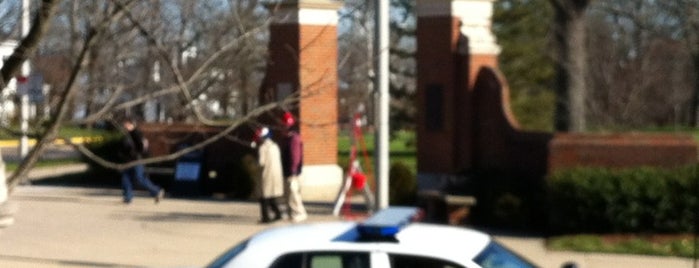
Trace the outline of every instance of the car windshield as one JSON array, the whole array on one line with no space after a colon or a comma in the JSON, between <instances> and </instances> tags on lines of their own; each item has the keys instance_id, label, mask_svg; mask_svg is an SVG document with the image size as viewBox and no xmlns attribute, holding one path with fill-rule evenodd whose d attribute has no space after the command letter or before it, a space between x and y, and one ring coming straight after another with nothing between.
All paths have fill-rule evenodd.
<instances>
[{"instance_id":1,"label":"car windshield","mask_svg":"<svg viewBox=\"0 0 699 268\"><path fill-rule=\"evenodd\" d=\"M244 250L247 246L249 240L246 240L223 253L222 255L215 259L212 263L207 266L209 268L215 268L222 267Z\"/></svg>"},{"instance_id":2,"label":"car windshield","mask_svg":"<svg viewBox=\"0 0 699 268\"><path fill-rule=\"evenodd\" d=\"M533 268L537 267L503 246L493 241L491 241L487 247L479 254L475 257L474 261L482 267L487 268Z\"/></svg>"}]
</instances>

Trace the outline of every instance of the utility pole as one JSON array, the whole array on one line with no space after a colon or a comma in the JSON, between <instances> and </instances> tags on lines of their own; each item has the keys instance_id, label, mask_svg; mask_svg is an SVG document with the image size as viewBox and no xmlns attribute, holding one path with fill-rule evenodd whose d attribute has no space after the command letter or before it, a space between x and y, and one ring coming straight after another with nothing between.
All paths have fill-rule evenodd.
<instances>
[{"instance_id":1,"label":"utility pole","mask_svg":"<svg viewBox=\"0 0 699 268\"><path fill-rule=\"evenodd\" d=\"M28 139L27 135L28 129L29 100L28 93L28 87L25 86L25 92L18 92L20 95L20 130L22 135L20 139L19 149L20 157L23 158L27 156L28 152ZM29 24L30 18L30 13L29 0L22 0L22 13L21 34L23 39L28 35L30 26ZM21 69L21 76L24 78L29 78L31 70L28 58L24 62ZM28 83L26 79L24 83Z\"/></svg>"},{"instance_id":2,"label":"utility pole","mask_svg":"<svg viewBox=\"0 0 699 268\"><path fill-rule=\"evenodd\" d=\"M374 40L375 74L375 93L378 93L377 110L377 118L376 122L378 127L375 136L376 149L375 154L376 169L375 173L376 183L376 211L388 207L389 203L389 194L388 188L389 182L389 102L390 98L389 93L389 20L389 0L374 0L375 6L375 36Z\"/></svg>"}]
</instances>

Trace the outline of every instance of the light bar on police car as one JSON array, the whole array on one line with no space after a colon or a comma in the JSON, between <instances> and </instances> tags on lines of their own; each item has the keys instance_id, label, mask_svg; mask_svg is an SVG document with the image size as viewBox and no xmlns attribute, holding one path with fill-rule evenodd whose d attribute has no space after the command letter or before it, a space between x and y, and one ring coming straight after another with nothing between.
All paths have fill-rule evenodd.
<instances>
[{"instance_id":1,"label":"light bar on police car","mask_svg":"<svg viewBox=\"0 0 699 268\"><path fill-rule=\"evenodd\" d=\"M414 207L390 207L375 214L357 226L357 229L361 237L384 238L393 238L401 229L403 227L417 218L419 214L419 209Z\"/></svg>"}]
</instances>

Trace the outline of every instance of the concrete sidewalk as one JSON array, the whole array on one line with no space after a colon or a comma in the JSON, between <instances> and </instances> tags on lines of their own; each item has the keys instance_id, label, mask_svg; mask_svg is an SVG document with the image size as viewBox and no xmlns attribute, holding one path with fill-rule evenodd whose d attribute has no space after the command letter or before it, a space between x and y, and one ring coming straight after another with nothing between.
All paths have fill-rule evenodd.
<instances>
[{"instance_id":1,"label":"concrete sidewalk","mask_svg":"<svg viewBox=\"0 0 699 268\"><path fill-rule=\"evenodd\" d=\"M252 234L272 226L257 224L259 211L256 203L209 200L199 200L167 198L159 204L154 204L153 199L142 195L129 205L121 204L121 190L107 189L73 188L46 186L19 186L10 200L19 206L14 225L0 230L0 267L200 267L205 265L220 253ZM309 206L311 221L332 220L329 206Z\"/></svg>"},{"instance_id":2,"label":"concrete sidewalk","mask_svg":"<svg viewBox=\"0 0 699 268\"><path fill-rule=\"evenodd\" d=\"M19 186L10 200L19 206L14 225L0 230L0 267L202 267L222 252L242 240L263 229L292 223L280 222L270 225L257 225L259 211L257 203L207 199L183 199L167 198L159 204L154 204L153 199L142 194L130 205L121 204L121 190L48 186ZM543 267L558 267L566 261L575 261L582 267L588 268L599 267L694 267L690 259L598 254L584 254L565 252L552 252L545 249L542 239L497 236L497 239ZM339 220L331 215L332 204L308 204L309 222Z\"/></svg>"}]
</instances>

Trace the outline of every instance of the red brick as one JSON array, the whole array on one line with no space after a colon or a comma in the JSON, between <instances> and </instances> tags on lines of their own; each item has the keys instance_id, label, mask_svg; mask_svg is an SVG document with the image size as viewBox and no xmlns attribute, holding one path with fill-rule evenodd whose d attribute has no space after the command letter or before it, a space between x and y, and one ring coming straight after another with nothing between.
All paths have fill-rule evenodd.
<instances>
[{"instance_id":1,"label":"red brick","mask_svg":"<svg viewBox=\"0 0 699 268\"><path fill-rule=\"evenodd\" d=\"M338 127L337 123L338 105L337 50L337 31L335 26L331 25L326 26L287 24L271 26L270 52L270 62L262 91L267 90L269 95L274 95L274 86L278 83L291 83L294 87L294 91L299 90L303 97L298 104L298 115L301 126L300 131L304 141L304 163L310 165L337 163L337 145ZM272 97L262 101L270 101L276 99Z\"/></svg>"}]
</instances>

